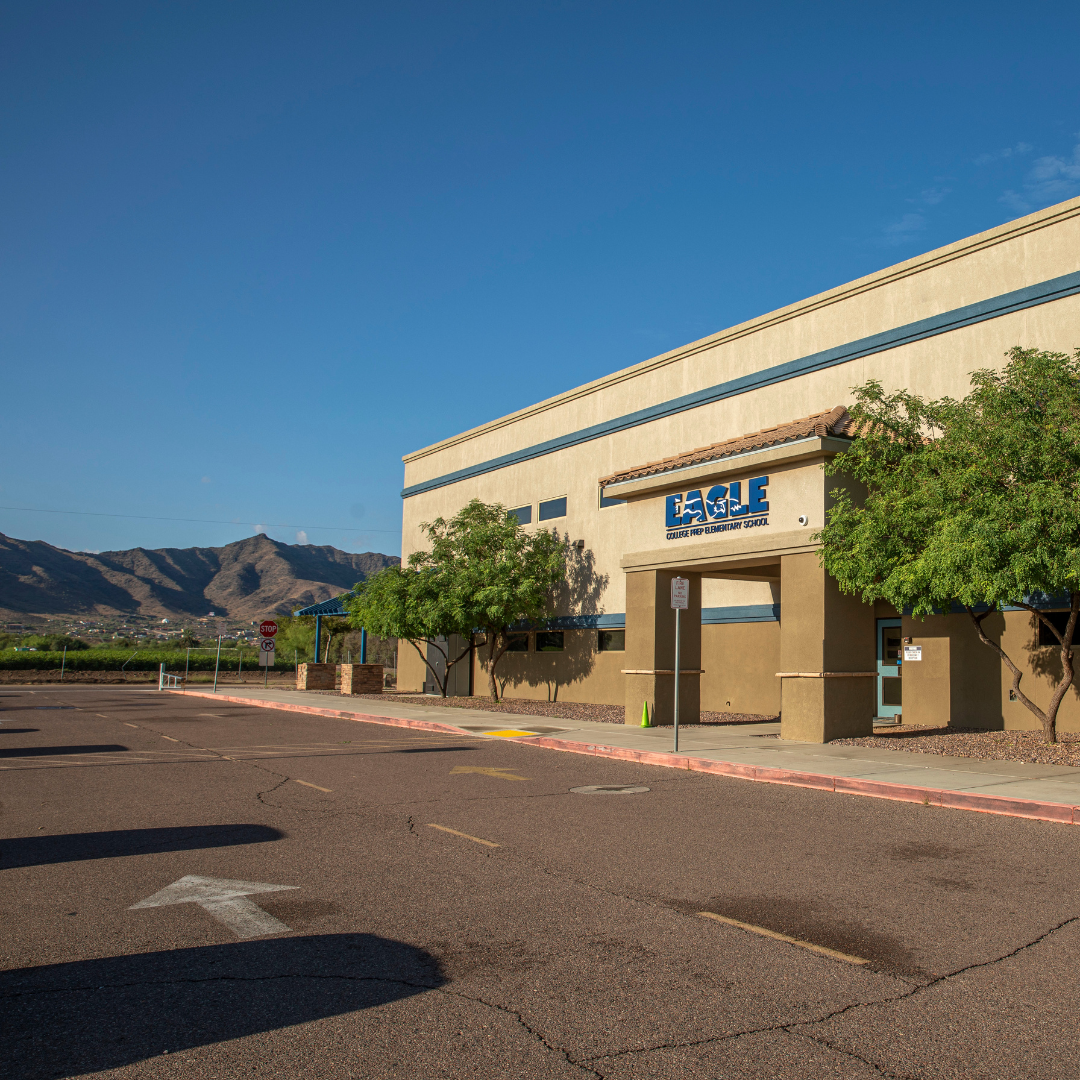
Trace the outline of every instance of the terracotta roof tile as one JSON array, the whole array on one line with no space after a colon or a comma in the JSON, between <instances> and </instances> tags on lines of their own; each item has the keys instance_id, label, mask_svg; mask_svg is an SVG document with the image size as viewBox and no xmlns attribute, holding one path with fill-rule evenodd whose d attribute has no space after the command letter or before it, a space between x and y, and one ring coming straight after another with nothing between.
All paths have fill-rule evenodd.
<instances>
[{"instance_id":1,"label":"terracotta roof tile","mask_svg":"<svg viewBox=\"0 0 1080 1080\"><path fill-rule=\"evenodd\" d=\"M831 436L850 437L854 436L854 423L844 406L837 406L831 410L750 434L727 440L600 478L600 486L619 483L706 463L749 450L761 449L802 438Z\"/></svg>"}]
</instances>

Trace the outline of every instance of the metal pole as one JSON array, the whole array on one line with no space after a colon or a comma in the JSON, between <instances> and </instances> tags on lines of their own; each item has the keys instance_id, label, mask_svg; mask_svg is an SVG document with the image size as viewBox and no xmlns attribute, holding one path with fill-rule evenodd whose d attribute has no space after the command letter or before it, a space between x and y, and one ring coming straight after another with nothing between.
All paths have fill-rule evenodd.
<instances>
[{"instance_id":1,"label":"metal pole","mask_svg":"<svg viewBox=\"0 0 1080 1080\"><path fill-rule=\"evenodd\" d=\"M238 680L242 685L242 646L239 646L238 649L239 656L238 661Z\"/></svg>"},{"instance_id":2,"label":"metal pole","mask_svg":"<svg viewBox=\"0 0 1080 1080\"><path fill-rule=\"evenodd\" d=\"M185 670L185 691L186 689L186 684L188 679L190 664L190 653L191 649L188 646L187 650Z\"/></svg>"},{"instance_id":3,"label":"metal pole","mask_svg":"<svg viewBox=\"0 0 1080 1080\"><path fill-rule=\"evenodd\" d=\"M361 628L360 662L362 666L367 663L366 652L367 654L367 633L365 628Z\"/></svg>"},{"instance_id":4,"label":"metal pole","mask_svg":"<svg viewBox=\"0 0 1080 1080\"><path fill-rule=\"evenodd\" d=\"M269 664L268 662L264 668L264 689L268 688L267 687L268 681L268 676Z\"/></svg>"},{"instance_id":5,"label":"metal pole","mask_svg":"<svg viewBox=\"0 0 1080 1080\"><path fill-rule=\"evenodd\" d=\"M61 683L63 681L64 671L66 664L66 655L67 647L65 644L63 651L62 662L62 666L60 679Z\"/></svg>"},{"instance_id":6,"label":"metal pole","mask_svg":"<svg viewBox=\"0 0 1080 1080\"><path fill-rule=\"evenodd\" d=\"M681 650L680 618L682 609L676 607L675 659L674 690L674 752L678 754L679 746L680 684Z\"/></svg>"},{"instance_id":7,"label":"metal pole","mask_svg":"<svg viewBox=\"0 0 1080 1080\"><path fill-rule=\"evenodd\" d=\"M319 662L318 656L319 657L321 634L321 616L317 615L315 617L315 634L314 657L315 664Z\"/></svg>"},{"instance_id":8,"label":"metal pole","mask_svg":"<svg viewBox=\"0 0 1080 1080\"><path fill-rule=\"evenodd\" d=\"M218 676L220 660L221 642L221 635L219 632L215 669L213 692L216 693L218 681Z\"/></svg>"}]
</instances>

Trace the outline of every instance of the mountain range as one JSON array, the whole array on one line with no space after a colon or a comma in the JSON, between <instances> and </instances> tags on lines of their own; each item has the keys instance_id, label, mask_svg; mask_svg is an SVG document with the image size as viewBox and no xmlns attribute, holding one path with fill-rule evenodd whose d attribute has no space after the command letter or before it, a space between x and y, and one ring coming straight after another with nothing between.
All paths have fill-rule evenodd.
<instances>
[{"instance_id":1,"label":"mountain range","mask_svg":"<svg viewBox=\"0 0 1080 1080\"><path fill-rule=\"evenodd\" d=\"M349 553L330 546L283 544L261 534L221 547L135 549L94 553L69 551L41 541L23 541L0 534L0 614L46 616L88 614L103 616L126 614L150 616L206 616L210 612L236 620L258 619L274 613L289 614L293 609L336 596L371 574L400 562L399 558L377 553Z\"/></svg>"}]
</instances>

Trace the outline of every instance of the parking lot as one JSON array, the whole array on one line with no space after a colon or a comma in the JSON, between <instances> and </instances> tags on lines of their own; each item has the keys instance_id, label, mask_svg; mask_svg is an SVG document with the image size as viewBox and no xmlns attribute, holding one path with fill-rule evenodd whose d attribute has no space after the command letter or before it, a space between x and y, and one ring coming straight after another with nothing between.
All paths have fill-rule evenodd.
<instances>
[{"instance_id":1,"label":"parking lot","mask_svg":"<svg viewBox=\"0 0 1080 1080\"><path fill-rule=\"evenodd\" d=\"M1080 832L1069 826L831 794L539 749L499 736L458 737L133 689L36 687L0 690L4 1033L1 1071L20 1080L93 1074L132 1077L1076 1077L1080 1069L1075 1013Z\"/></svg>"}]
</instances>

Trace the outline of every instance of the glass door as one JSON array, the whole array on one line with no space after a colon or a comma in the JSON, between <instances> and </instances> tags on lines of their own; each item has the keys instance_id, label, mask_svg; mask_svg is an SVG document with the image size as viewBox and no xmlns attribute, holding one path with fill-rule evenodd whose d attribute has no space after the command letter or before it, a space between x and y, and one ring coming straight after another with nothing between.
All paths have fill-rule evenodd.
<instances>
[{"instance_id":1,"label":"glass door","mask_svg":"<svg viewBox=\"0 0 1080 1080\"><path fill-rule=\"evenodd\" d=\"M902 655L901 618L877 619L877 717L898 717L902 711Z\"/></svg>"}]
</instances>

